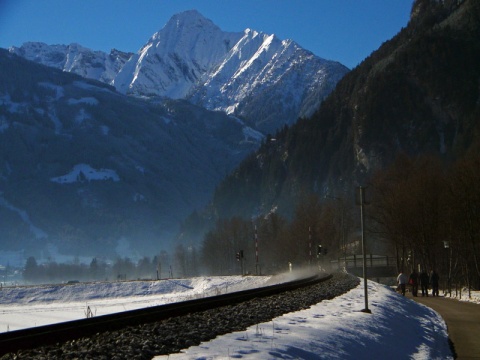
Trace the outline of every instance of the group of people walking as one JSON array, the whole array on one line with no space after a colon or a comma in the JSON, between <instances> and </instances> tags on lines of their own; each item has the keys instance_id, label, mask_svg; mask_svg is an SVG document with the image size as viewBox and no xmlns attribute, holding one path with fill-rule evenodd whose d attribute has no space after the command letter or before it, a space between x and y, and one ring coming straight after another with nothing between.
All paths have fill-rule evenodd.
<instances>
[{"instance_id":1,"label":"group of people walking","mask_svg":"<svg viewBox=\"0 0 480 360\"><path fill-rule=\"evenodd\" d=\"M430 286L432 290L432 296L439 296L439 277L438 273L434 270L431 271L430 276L424 269L419 275L414 269L408 278L402 271L401 271L397 278L397 283L399 287L400 292L405 296L407 284L411 286L411 291L413 296L418 296L418 287L420 283L422 296L429 296L428 291Z\"/></svg>"}]
</instances>

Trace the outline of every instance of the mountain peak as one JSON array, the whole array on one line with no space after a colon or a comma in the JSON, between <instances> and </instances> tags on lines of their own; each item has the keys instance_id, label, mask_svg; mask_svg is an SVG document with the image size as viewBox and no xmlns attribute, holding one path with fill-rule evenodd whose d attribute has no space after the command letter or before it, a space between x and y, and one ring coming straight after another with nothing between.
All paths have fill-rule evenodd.
<instances>
[{"instance_id":1,"label":"mountain peak","mask_svg":"<svg viewBox=\"0 0 480 360\"><path fill-rule=\"evenodd\" d=\"M207 21L213 23L213 22L202 15L201 13L194 9L190 10L187 10L176 14L171 17L170 21L181 21L186 22L203 21Z\"/></svg>"},{"instance_id":2,"label":"mountain peak","mask_svg":"<svg viewBox=\"0 0 480 360\"><path fill-rule=\"evenodd\" d=\"M122 92L133 94L159 94L175 99L184 98L201 77L221 61L221 60L242 36L242 33L234 33L224 32L211 21L195 10L189 10L173 16L161 30L155 33L152 37L138 53L129 66L121 72L115 81L115 86ZM157 74L153 78L150 74Z\"/></svg>"},{"instance_id":3,"label":"mountain peak","mask_svg":"<svg viewBox=\"0 0 480 360\"><path fill-rule=\"evenodd\" d=\"M153 35L151 41L159 40L163 34L167 34L170 36L173 34L177 34L177 38L186 36L190 36L199 31L216 32L221 31L211 20L206 18L196 10L189 10L173 15L162 29Z\"/></svg>"}]
</instances>

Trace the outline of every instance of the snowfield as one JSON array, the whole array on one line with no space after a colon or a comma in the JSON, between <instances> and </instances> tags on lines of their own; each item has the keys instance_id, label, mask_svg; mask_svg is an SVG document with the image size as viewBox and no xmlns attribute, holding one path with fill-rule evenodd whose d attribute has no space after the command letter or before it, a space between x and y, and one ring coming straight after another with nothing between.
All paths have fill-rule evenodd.
<instances>
[{"instance_id":1,"label":"snowfield","mask_svg":"<svg viewBox=\"0 0 480 360\"><path fill-rule=\"evenodd\" d=\"M88 307L95 316L188 300L202 297L222 294L266 285L273 278L269 276L221 276L219 277L201 277L186 279L166 279L155 281L137 281L115 282L81 283L57 285L45 285L14 287L4 287L0 292L0 332L11 331L20 329L85 318Z\"/></svg>"},{"instance_id":2,"label":"snowfield","mask_svg":"<svg viewBox=\"0 0 480 360\"><path fill-rule=\"evenodd\" d=\"M365 307L363 281L360 285L343 295L332 300L323 301L306 310L286 314L271 321L253 326L244 331L228 334L194 347L185 350L181 353L155 357L156 360L170 360L253 359L257 360L274 359L306 359L310 360L325 359L343 359L367 360L378 359L401 360L405 359L428 360L436 359L441 360L454 359L448 344L448 335L445 322L435 311L395 292L389 287L370 281L368 285L370 315L361 311Z\"/></svg>"},{"instance_id":3,"label":"snowfield","mask_svg":"<svg viewBox=\"0 0 480 360\"><path fill-rule=\"evenodd\" d=\"M258 324L240 332L223 335L211 341L186 349L181 353L155 357L156 360L201 359L376 359L454 359L449 346L446 324L438 313L395 292L391 288L368 280L368 294L370 314L360 311L365 308L363 280L360 285L340 297L319 303L306 310L286 314L269 322ZM89 308L94 316L219 294L278 283L287 279L267 276L230 276L226 277L200 277L188 279L174 279L154 281L136 281L105 283L86 283L21 287L4 287L0 292L0 332L65 321L85 318Z\"/></svg>"}]
</instances>

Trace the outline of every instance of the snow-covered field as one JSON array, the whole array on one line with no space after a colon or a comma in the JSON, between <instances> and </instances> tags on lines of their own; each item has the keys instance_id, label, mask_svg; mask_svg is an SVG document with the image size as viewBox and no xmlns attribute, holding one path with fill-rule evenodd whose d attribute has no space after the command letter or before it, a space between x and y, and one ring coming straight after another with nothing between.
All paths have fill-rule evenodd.
<instances>
[{"instance_id":1,"label":"snow-covered field","mask_svg":"<svg viewBox=\"0 0 480 360\"><path fill-rule=\"evenodd\" d=\"M405 359L440 360L453 359L448 342L448 335L445 322L435 311L400 295L384 285L368 281L368 294L370 314L360 311L365 308L363 282L358 287L335 299L321 302L307 310L290 313L274 319L269 322L252 326L244 331L225 335L208 342L188 349L179 354L155 357L156 360L207 359L330 359L351 359L360 360L383 359L396 360Z\"/></svg>"},{"instance_id":2,"label":"snow-covered field","mask_svg":"<svg viewBox=\"0 0 480 360\"><path fill-rule=\"evenodd\" d=\"M83 283L60 285L45 285L14 287L4 287L0 292L0 332L11 331L31 327L85 318L88 308L96 316L192 299L263 286L272 281L271 276L228 276L226 277L199 277L187 279L168 279L153 281L108 282L90 283Z\"/></svg>"},{"instance_id":3,"label":"snow-covered field","mask_svg":"<svg viewBox=\"0 0 480 360\"><path fill-rule=\"evenodd\" d=\"M448 337L445 322L435 311L398 294L388 287L369 280L368 293L370 315L360 311L365 307L363 283L345 294L332 300L321 302L307 310L290 313L261 324L251 327L244 331L221 336L213 340L185 350L181 353L156 357L157 360L173 359L318 359L453 359L448 343ZM87 307L97 316L117 311L121 311L229 292L279 282L271 277L233 277L202 277L189 279L108 283L4 288L0 292L0 330L5 331L86 317Z\"/></svg>"}]
</instances>

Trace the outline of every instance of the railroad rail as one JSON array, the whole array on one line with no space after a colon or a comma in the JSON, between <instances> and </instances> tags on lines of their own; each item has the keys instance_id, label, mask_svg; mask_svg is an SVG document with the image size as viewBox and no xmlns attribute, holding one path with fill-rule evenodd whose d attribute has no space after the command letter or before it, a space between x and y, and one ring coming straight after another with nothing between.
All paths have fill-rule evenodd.
<instances>
[{"instance_id":1,"label":"railroad rail","mask_svg":"<svg viewBox=\"0 0 480 360\"><path fill-rule=\"evenodd\" d=\"M317 274L305 278L259 288L251 289L215 296L133 310L60 323L0 333L0 356L9 353L24 349L34 348L40 346L55 344L91 336L97 333L116 330L131 326L154 322L170 318L221 307L246 301L255 298L270 296L312 285L330 279L332 274Z\"/></svg>"}]
</instances>

